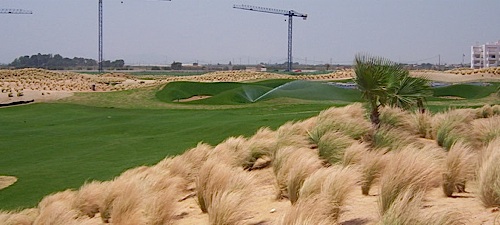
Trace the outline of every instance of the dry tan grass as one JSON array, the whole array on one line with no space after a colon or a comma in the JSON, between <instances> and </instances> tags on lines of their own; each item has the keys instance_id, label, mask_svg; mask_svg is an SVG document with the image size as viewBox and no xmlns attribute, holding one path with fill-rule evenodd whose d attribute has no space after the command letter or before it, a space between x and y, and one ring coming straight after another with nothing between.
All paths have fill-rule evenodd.
<instances>
[{"instance_id":1,"label":"dry tan grass","mask_svg":"<svg viewBox=\"0 0 500 225\"><path fill-rule=\"evenodd\" d=\"M299 199L297 204L304 200L306 202L311 199L321 198L325 200L321 206L328 216L329 220L337 222L341 212L341 208L345 203L354 185L358 179L358 174L352 168L346 167L334 166L332 167L319 169L306 179L300 191Z\"/></svg>"},{"instance_id":2,"label":"dry tan grass","mask_svg":"<svg viewBox=\"0 0 500 225\"><path fill-rule=\"evenodd\" d=\"M373 185L377 182L381 175L387 163L387 160L382 151L369 151L364 154L359 164L361 190L363 195L369 195L370 190Z\"/></svg>"},{"instance_id":3,"label":"dry tan grass","mask_svg":"<svg viewBox=\"0 0 500 225\"><path fill-rule=\"evenodd\" d=\"M7 225L32 225L37 217L38 217L39 213L38 209L27 209L22 211L16 212L15 211L9 212L1 212L0 210L0 224Z\"/></svg>"},{"instance_id":4,"label":"dry tan grass","mask_svg":"<svg viewBox=\"0 0 500 225\"><path fill-rule=\"evenodd\" d=\"M451 197L454 192L465 192L465 185L468 180L472 179L475 172L476 166L476 155L470 146L466 144L461 141L456 141L451 147L446 157L444 170L443 173L443 189L444 193L447 197Z\"/></svg>"},{"instance_id":5,"label":"dry tan grass","mask_svg":"<svg viewBox=\"0 0 500 225\"><path fill-rule=\"evenodd\" d=\"M110 182L91 181L93 182L86 183L82 186L81 186L79 190L76 194L74 202L72 207L78 211L83 215L85 215L91 218L95 216L99 212L99 208L103 203L104 198L103 194L105 191L106 185Z\"/></svg>"},{"instance_id":6,"label":"dry tan grass","mask_svg":"<svg viewBox=\"0 0 500 225\"><path fill-rule=\"evenodd\" d=\"M287 163L282 167L282 171L284 170L288 170L287 167L290 168L288 173L287 182L287 186L286 191L288 192L288 196L292 204L293 204L298 200L299 196L299 192L306 178L310 176L314 172L322 167L321 162L318 157L312 154L306 154L295 151L285 163ZM283 173L278 172L278 176Z\"/></svg>"},{"instance_id":7,"label":"dry tan grass","mask_svg":"<svg viewBox=\"0 0 500 225\"><path fill-rule=\"evenodd\" d=\"M414 225L421 224L418 219L420 216L420 210L422 203L423 198L425 193L418 188L413 188L409 187L409 188L402 191L396 195L394 199L381 216L381 219L378 224L383 225L393 225L410 224Z\"/></svg>"},{"instance_id":8,"label":"dry tan grass","mask_svg":"<svg viewBox=\"0 0 500 225\"><path fill-rule=\"evenodd\" d=\"M54 201L47 205L44 205L43 208L40 208L40 213L33 223L35 225L64 225L71 224L75 223L75 219L77 218L78 214L76 211L71 209L71 205L64 201Z\"/></svg>"},{"instance_id":9,"label":"dry tan grass","mask_svg":"<svg viewBox=\"0 0 500 225\"><path fill-rule=\"evenodd\" d=\"M477 119L471 122L472 127L469 131L471 138L469 138L474 145L474 146L479 148L487 145L488 143L496 138L500 137L500 116L494 116L487 118Z\"/></svg>"},{"instance_id":10,"label":"dry tan grass","mask_svg":"<svg viewBox=\"0 0 500 225\"><path fill-rule=\"evenodd\" d=\"M386 212L382 215L378 224L383 225L399 225L403 224L420 225L427 225L431 224L442 225L457 225L466 224L462 215L458 212L439 209L426 212L422 210L425 192L417 188L409 188L398 194L397 198L392 203Z\"/></svg>"},{"instance_id":11,"label":"dry tan grass","mask_svg":"<svg viewBox=\"0 0 500 225\"><path fill-rule=\"evenodd\" d=\"M276 151L277 137L276 132L266 127L265 128L261 128L247 141L247 145L248 151L244 152L242 158L241 164L244 169L252 170L253 169L260 169L269 165L271 157L273 156L275 149ZM267 159L268 163L266 162L261 165L255 166L256 161L262 158Z\"/></svg>"},{"instance_id":12,"label":"dry tan grass","mask_svg":"<svg viewBox=\"0 0 500 225\"><path fill-rule=\"evenodd\" d=\"M397 107L384 107L380 109L380 125L389 127L398 128L409 132L413 134L417 133L411 123L411 115L409 112Z\"/></svg>"},{"instance_id":13,"label":"dry tan grass","mask_svg":"<svg viewBox=\"0 0 500 225\"><path fill-rule=\"evenodd\" d=\"M153 166L159 170L168 170L171 175L180 177L185 179L189 183L194 182L198 174L200 168L202 164L206 161L213 150L213 147L207 144L199 142L197 146L188 150L181 155L173 158L168 157L161 161L157 165Z\"/></svg>"},{"instance_id":14,"label":"dry tan grass","mask_svg":"<svg viewBox=\"0 0 500 225\"><path fill-rule=\"evenodd\" d=\"M389 158L386 166L380 178L379 210L381 215L385 214L400 194L407 191L416 193L427 190L436 183L439 183L440 174L438 158L432 151L428 151L409 146L399 151L393 152L391 157Z\"/></svg>"},{"instance_id":15,"label":"dry tan grass","mask_svg":"<svg viewBox=\"0 0 500 225\"><path fill-rule=\"evenodd\" d=\"M467 133L470 122L475 118L475 114L474 110L468 109L456 109L442 113L439 113L434 116L432 120L432 138L436 140L438 144L446 149L449 149L453 143L462 138L464 141L468 141L468 137Z\"/></svg>"},{"instance_id":16,"label":"dry tan grass","mask_svg":"<svg viewBox=\"0 0 500 225\"><path fill-rule=\"evenodd\" d=\"M175 188L171 188L169 189L164 189L160 191L151 192L146 200L147 204L145 206L145 212L147 219L147 225L169 225L174 223L176 216L178 212L177 202L178 194L175 190Z\"/></svg>"},{"instance_id":17,"label":"dry tan grass","mask_svg":"<svg viewBox=\"0 0 500 225\"><path fill-rule=\"evenodd\" d=\"M226 191L233 191L246 190L251 186L253 178L251 174L243 172L243 169L234 168L215 159L210 159L203 164L200 170L198 178L196 180L196 194L201 211L205 213L213 206L214 196Z\"/></svg>"},{"instance_id":18,"label":"dry tan grass","mask_svg":"<svg viewBox=\"0 0 500 225\"><path fill-rule=\"evenodd\" d=\"M227 139L221 143L216 146L210 154L209 158L217 158L221 161L232 166L241 166L241 162L245 160L246 156L250 152L247 143L247 139L242 136L237 137L231 137Z\"/></svg>"},{"instance_id":19,"label":"dry tan grass","mask_svg":"<svg viewBox=\"0 0 500 225\"><path fill-rule=\"evenodd\" d=\"M361 142L355 142L350 146L345 149L344 154L342 161L342 165L345 166L353 165L357 164L362 160L364 156L369 150L369 146L367 143Z\"/></svg>"},{"instance_id":20,"label":"dry tan grass","mask_svg":"<svg viewBox=\"0 0 500 225\"><path fill-rule=\"evenodd\" d=\"M478 190L479 188L478 196L481 201L485 207L500 206L500 142L500 138L497 138L492 141L483 149L482 154L482 158L481 163L478 174Z\"/></svg>"},{"instance_id":21,"label":"dry tan grass","mask_svg":"<svg viewBox=\"0 0 500 225\"><path fill-rule=\"evenodd\" d=\"M361 140L367 135L371 133L372 129L372 125L366 118L365 110L360 103L356 103L341 108L337 108L333 107L323 111L318 115L316 126L309 130L308 129L308 133L310 138L313 143L318 143L324 134L334 131L340 132L352 138L357 140Z\"/></svg>"},{"instance_id":22,"label":"dry tan grass","mask_svg":"<svg viewBox=\"0 0 500 225\"><path fill-rule=\"evenodd\" d=\"M320 157L326 161L331 164L336 164L341 163L344 158L345 152L347 148L353 145L356 141L348 136L340 132L335 131L331 131L326 133L319 139L318 143L318 148Z\"/></svg>"},{"instance_id":23,"label":"dry tan grass","mask_svg":"<svg viewBox=\"0 0 500 225\"><path fill-rule=\"evenodd\" d=\"M274 152L281 148L288 146L293 146L297 148L306 147L306 148L311 146L308 137L308 132L307 128L303 126L300 122L288 122L278 128L276 132L277 140Z\"/></svg>"},{"instance_id":24,"label":"dry tan grass","mask_svg":"<svg viewBox=\"0 0 500 225\"><path fill-rule=\"evenodd\" d=\"M494 111L492 106L488 105L484 105L483 107L476 109L476 118L488 118L493 116L494 115Z\"/></svg>"},{"instance_id":25,"label":"dry tan grass","mask_svg":"<svg viewBox=\"0 0 500 225\"><path fill-rule=\"evenodd\" d=\"M249 199L248 191L242 190L221 190L223 191L215 193L213 197L212 195L213 201L211 207L208 208L209 224L214 225L234 225L247 224L247 220L249 219L248 212L245 207L246 204Z\"/></svg>"},{"instance_id":26,"label":"dry tan grass","mask_svg":"<svg viewBox=\"0 0 500 225\"><path fill-rule=\"evenodd\" d=\"M328 205L327 199L323 198L319 196L309 198L300 201L296 204L291 207L280 217L278 219L275 224L282 225L328 225L336 223L329 218L329 213L326 207L324 207ZM314 208L316 210L310 210Z\"/></svg>"},{"instance_id":27,"label":"dry tan grass","mask_svg":"<svg viewBox=\"0 0 500 225\"><path fill-rule=\"evenodd\" d=\"M417 144L417 137L411 133L403 129L402 129L385 125L378 128L374 133L372 139L372 144L374 148L379 149L384 149L388 151L399 150L404 148L409 145L413 145Z\"/></svg>"},{"instance_id":28,"label":"dry tan grass","mask_svg":"<svg viewBox=\"0 0 500 225\"><path fill-rule=\"evenodd\" d=\"M114 224L132 225L139 224L146 224L147 220L143 212L144 205L143 198L147 193L143 185L137 182L141 180L132 180L134 181L125 182L121 186L119 193L116 197L112 202L111 208L109 212L110 221Z\"/></svg>"},{"instance_id":29,"label":"dry tan grass","mask_svg":"<svg viewBox=\"0 0 500 225\"><path fill-rule=\"evenodd\" d=\"M49 208L51 204L60 203L58 207L60 207L59 208L63 206L69 209L71 209L74 201L75 201L76 197L76 192L72 190L66 190L66 191L55 193L51 195L45 197L39 202L38 207L42 213L48 206Z\"/></svg>"},{"instance_id":30,"label":"dry tan grass","mask_svg":"<svg viewBox=\"0 0 500 225\"><path fill-rule=\"evenodd\" d=\"M431 138L432 128L432 115L428 110L423 113L416 111L412 113L411 112L411 117L409 121L408 121L411 127L412 127L411 130L414 130L419 137L424 138Z\"/></svg>"},{"instance_id":31,"label":"dry tan grass","mask_svg":"<svg viewBox=\"0 0 500 225\"><path fill-rule=\"evenodd\" d=\"M287 147L278 149L273 160L273 171L276 177L277 191L277 198L280 199L284 197L294 201L297 199L301 184L302 184L306 177L316 170L322 167L322 164L318 157L316 152L307 148L297 148L289 146ZM287 189L291 186L291 190Z\"/></svg>"}]
</instances>

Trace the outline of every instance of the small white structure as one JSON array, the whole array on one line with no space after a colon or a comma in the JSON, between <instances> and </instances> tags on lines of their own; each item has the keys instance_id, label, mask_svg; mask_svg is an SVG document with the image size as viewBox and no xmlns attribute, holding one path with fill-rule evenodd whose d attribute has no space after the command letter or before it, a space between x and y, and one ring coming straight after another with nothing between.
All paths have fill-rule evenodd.
<instances>
[{"instance_id":1,"label":"small white structure","mask_svg":"<svg viewBox=\"0 0 500 225\"><path fill-rule=\"evenodd\" d=\"M500 65L500 41L496 41L498 42L483 44L484 45L471 46L471 68L473 69L493 67L496 67Z\"/></svg>"}]
</instances>

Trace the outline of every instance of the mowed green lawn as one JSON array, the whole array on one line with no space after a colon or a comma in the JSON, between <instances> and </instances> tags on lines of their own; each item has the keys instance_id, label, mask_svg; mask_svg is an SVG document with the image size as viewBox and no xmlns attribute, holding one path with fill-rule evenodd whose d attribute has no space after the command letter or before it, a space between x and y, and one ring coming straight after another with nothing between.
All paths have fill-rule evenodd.
<instances>
[{"instance_id":1,"label":"mowed green lawn","mask_svg":"<svg viewBox=\"0 0 500 225\"><path fill-rule=\"evenodd\" d=\"M359 92L314 82L295 82L287 85L285 80L275 80L255 83L219 83L215 84L183 82L170 83L165 90L157 87L109 93L90 93L82 94L54 103L41 103L0 109L0 175L9 175L18 177L19 181L12 186L0 191L0 210L8 210L35 206L45 195L71 188L76 189L88 180L109 180L128 169L142 165L153 165L165 157L179 154L202 141L214 145L231 136L243 135L250 136L259 128L265 126L275 129L287 121L304 119L317 115L320 111L330 107L344 105L360 100ZM438 90L435 96L428 103L433 111L443 110L449 107L479 107L485 104L499 104L499 97L491 97L499 84L494 84L487 93L470 96L464 93L474 92L477 88L449 87ZM190 97L194 95L211 95L215 97L196 102L176 103L176 99ZM439 96L463 96L467 99L461 100L440 99ZM254 99L265 94L264 99L251 103L248 99Z\"/></svg>"},{"instance_id":2,"label":"mowed green lawn","mask_svg":"<svg viewBox=\"0 0 500 225\"><path fill-rule=\"evenodd\" d=\"M45 195L70 188L78 188L87 180L109 180L129 168L156 163L165 157L181 153L185 150L195 146L200 141L215 145L230 136L241 135L250 136L261 126L268 126L274 129L287 121L304 119L318 114L320 110L328 108L331 104L296 104L276 106L270 105L256 105L250 108L234 109L127 109L85 106L70 104L34 104L0 109L0 175L9 175L18 177L19 181L12 186L0 191L0 209L11 209L34 206Z\"/></svg>"}]
</instances>

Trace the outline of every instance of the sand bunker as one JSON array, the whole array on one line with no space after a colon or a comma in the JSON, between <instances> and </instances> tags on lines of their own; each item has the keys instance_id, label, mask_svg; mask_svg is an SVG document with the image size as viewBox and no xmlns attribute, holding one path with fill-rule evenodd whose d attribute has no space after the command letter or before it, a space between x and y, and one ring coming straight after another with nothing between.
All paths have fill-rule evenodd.
<instances>
[{"instance_id":1,"label":"sand bunker","mask_svg":"<svg viewBox=\"0 0 500 225\"><path fill-rule=\"evenodd\" d=\"M13 184L17 181L17 178L13 176L0 176L0 190L1 190L8 187Z\"/></svg>"},{"instance_id":2,"label":"sand bunker","mask_svg":"<svg viewBox=\"0 0 500 225\"><path fill-rule=\"evenodd\" d=\"M192 96L192 97L184 99L175 100L175 102L188 102L193 101L200 100L212 97L213 96Z\"/></svg>"}]
</instances>

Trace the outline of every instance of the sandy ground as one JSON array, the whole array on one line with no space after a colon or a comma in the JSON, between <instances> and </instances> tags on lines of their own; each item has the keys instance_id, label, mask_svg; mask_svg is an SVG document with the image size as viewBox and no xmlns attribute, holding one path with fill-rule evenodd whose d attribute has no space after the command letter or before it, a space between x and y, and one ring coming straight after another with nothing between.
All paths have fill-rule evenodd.
<instances>
[{"instance_id":1,"label":"sandy ground","mask_svg":"<svg viewBox=\"0 0 500 225\"><path fill-rule=\"evenodd\" d=\"M13 184L17 181L17 178L12 176L0 176L0 190L1 190L8 187Z\"/></svg>"},{"instance_id":2,"label":"sandy ground","mask_svg":"<svg viewBox=\"0 0 500 225\"><path fill-rule=\"evenodd\" d=\"M426 72L412 71L411 70L410 75L418 77L425 77L433 81L447 82L458 83L464 82L481 81L500 81L500 75L490 74L479 74L463 75L459 75L450 73L442 72Z\"/></svg>"},{"instance_id":3,"label":"sandy ground","mask_svg":"<svg viewBox=\"0 0 500 225\"><path fill-rule=\"evenodd\" d=\"M2 104L14 102L19 101L28 101L35 100L35 102L44 102L57 100L68 97L72 96L75 92L65 91L50 91L30 90L23 90L23 96L17 96L9 97L7 93L0 93L0 103Z\"/></svg>"}]
</instances>

